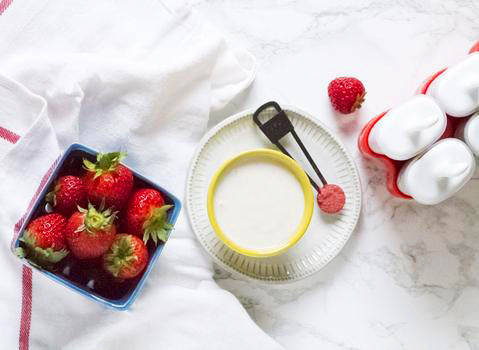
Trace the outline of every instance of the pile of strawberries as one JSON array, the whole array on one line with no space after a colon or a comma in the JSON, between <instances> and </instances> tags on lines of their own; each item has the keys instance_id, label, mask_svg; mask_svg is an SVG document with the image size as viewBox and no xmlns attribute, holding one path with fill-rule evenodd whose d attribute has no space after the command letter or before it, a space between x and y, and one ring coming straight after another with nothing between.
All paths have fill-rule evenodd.
<instances>
[{"instance_id":1,"label":"pile of strawberries","mask_svg":"<svg viewBox=\"0 0 479 350\"><path fill-rule=\"evenodd\" d=\"M132 172L120 163L126 154L119 152L98 154L95 163L83 158L84 175L78 176L67 175L58 178L46 198L54 212L36 218L30 222L21 239L22 244L18 251L19 255L26 258L33 264L49 269L70 254L75 258L81 260L97 259L105 271L120 281L138 276L145 268L149 260L149 255L146 244L150 239L156 244L160 241L165 242L172 227L168 223L167 211L173 206L166 204L160 192L151 188L141 188L133 190L134 178Z\"/></svg>"}]
</instances>

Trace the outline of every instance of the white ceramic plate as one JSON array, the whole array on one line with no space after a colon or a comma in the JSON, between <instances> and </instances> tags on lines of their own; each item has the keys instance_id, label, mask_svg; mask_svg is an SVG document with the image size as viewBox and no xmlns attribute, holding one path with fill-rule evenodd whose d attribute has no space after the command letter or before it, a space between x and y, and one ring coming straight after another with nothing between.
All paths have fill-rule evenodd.
<instances>
[{"instance_id":1,"label":"white ceramic plate","mask_svg":"<svg viewBox=\"0 0 479 350\"><path fill-rule=\"evenodd\" d=\"M205 249L219 265L231 272L256 280L272 283L281 283L292 282L306 277L320 270L338 254L353 232L359 218L361 206L361 187L358 173L353 161L339 140L334 136L319 122L307 114L294 108L284 107L298 134L328 182L340 185L346 194L346 203L344 209L336 216L321 213L316 203L311 222L304 236L297 244L281 255L267 258L255 258L244 256L233 251L219 240L209 222L206 205L208 188L213 174L224 161L243 151L259 148L275 148L262 134L252 119L253 110L242 112L227 119L217 125L204 136L192 161L187 181L186 204L191 224L196 235ZM294 157L312 177L320 183L293 139L289 135L281 141ZM261 116L273 116L274 110L263 111Z\"/></svg>"}]
</instances>

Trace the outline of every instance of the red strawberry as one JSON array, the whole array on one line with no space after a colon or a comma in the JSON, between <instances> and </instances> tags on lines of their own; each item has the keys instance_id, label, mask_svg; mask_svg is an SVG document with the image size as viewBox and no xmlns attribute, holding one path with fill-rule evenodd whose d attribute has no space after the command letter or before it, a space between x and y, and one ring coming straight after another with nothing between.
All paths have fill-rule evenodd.
<instances>
[{"instance_id":1,"label":"red strawberry","mask_svg":"<svg viewBox=\"0 0 479 350\"><path fill-rule=\"evenodd\" d=\"M160 240L165 242L171 229L171 225L167 221L167 212L173 205L165 205L165 201L159 192L153 189L139 189L133 193L127 203L125 210L124 217L126 229L129 233L142 237L146 244L150 236L156 244Z\"/></svg>"},{"instance_id":2,"label":"red strawberry","mask_svg":"<svg viewBox=\"0 0 479 350\"><path fill-rule=\"evenodd\" d=\"M84 183L89 201L95 205L100 205L104 198L106 207L113 207L120 210L130 195L133 185L133 174L128 168L118 163L123 159L126 154L121 152L111 152L113 153L97 154L97 161L93 163L84 158L84 166L87 171L83 178Z\"/></svg>"},{"instance_id":3,"label":"red strawberry","mask_svg":"<svg viewBox=\"0 0 479 350\"><path fill-rule=\"evenodd\" d=\"M56 263L64 258L68 253L65 240L65 228L66 220L61 214L53 213L34 219L28 226L20 240L25 244L25 249L19 248L17 252L21 257L25 256L34 263L41 265L46 265Z\"/></svg>"},{"instance_id":4,"label":"red strawberry","mask_svg":"<svg viewBox=\"0 0 479 350\"><path fill-rule=\"evenodd\" d=\"M79 210L73 214L67 222L65 229L68 245L73 255L79 259L91 259L99 257L107 251L114 239L116 234L116 227L113 222L117 214L110 209L103 211L97 211L93 205L89 204L88 209L79 208Z\"/></svg>"},{"instance_id":5,"label":"red strawberry","mask_svg":"<svg viewBox=\"0 0 479 350\"><path fill-rule=\"evenodd\" d=\"M339 77L330 82L328 89L328 93L332 106L341 113L346 114L351 113L360 108L362 103L363 103L366 92L364 86L358 79L351 77Z\"/></svg>"},{"instance_id":6,"label":"red strawberry","mask_svg":"<svg viewBox=\"0 0 479 350\"><path fill-rule=\"evenodd\" d=\"M147 265L149 258L148 250L142 240L130 234L118 234L107 253L103 257L103 265L104 269L120 280L127 279L135 277L141 273Z\"/></svg>"},{"instance_id":7,"label":"red strawberry","mask_svg":"<svg viewBox=\"0 0 479 350\"><path fill-rule=\"evenodd\" d=\"M68 217L74 212L76 211L78 205L84 207L87 203L86 192L82 181L79 177L73 176L63 176L56 181L52 191L47 194L46 201L50 203L56 211Z\"/></svg>"}]
</instances>

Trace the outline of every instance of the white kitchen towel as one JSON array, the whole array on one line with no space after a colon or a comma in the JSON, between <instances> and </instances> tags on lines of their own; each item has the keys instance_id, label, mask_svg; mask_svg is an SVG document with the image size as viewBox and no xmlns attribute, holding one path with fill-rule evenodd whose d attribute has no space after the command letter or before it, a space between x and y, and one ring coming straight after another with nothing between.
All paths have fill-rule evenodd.
<instances>
[{"instance_id":1,"label":"white kitchen towel","mask_svg":"<svg viewBox=\"0 0 479 350\"><path fill-rule=\"evenodd\" d=\"M10 251L11 240L31 202L58 156L70 143L79 142L102 151L123 150L128 152L126 163L183 198L188 165L197 143L205 130L211 109L218 109L251 83L255 72L255 61L248 53L232 49L217 32L181 6L172 6L158 0L81 0L76 1L16 0L8 4L3 0L0 21L0 208L0 330L3 349L209 349L275 349L282 348L258 328L232 294L219 288L213 280L211 263L195 239L183 210L172 236L138 298L129 311L123 312L109 310L22 266Z\"/></svg>"}]
</instances>

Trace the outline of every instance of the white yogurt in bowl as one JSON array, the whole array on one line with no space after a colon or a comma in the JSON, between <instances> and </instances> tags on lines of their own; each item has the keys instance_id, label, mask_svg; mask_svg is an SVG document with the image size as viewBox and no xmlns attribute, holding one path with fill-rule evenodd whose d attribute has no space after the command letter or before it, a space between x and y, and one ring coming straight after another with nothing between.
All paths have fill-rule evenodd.
<instances>
[{"instance_id":1,"label":"white yogurt in bowl","mask_svg":"<svg viewBox=\"0 0 479 350\"><path fill-rule=\"evenodd\" d=\"M314 199L310 184L304 172L295 161L279 152L265 149L245 152L225 163L218 171L210 186L210 192L208 196L208 213L213 227L218 236L233 250L246 255L259 257L277 255L296 243L303 234L307 227L311 218Z\"/></svg>"}]
</instances>

